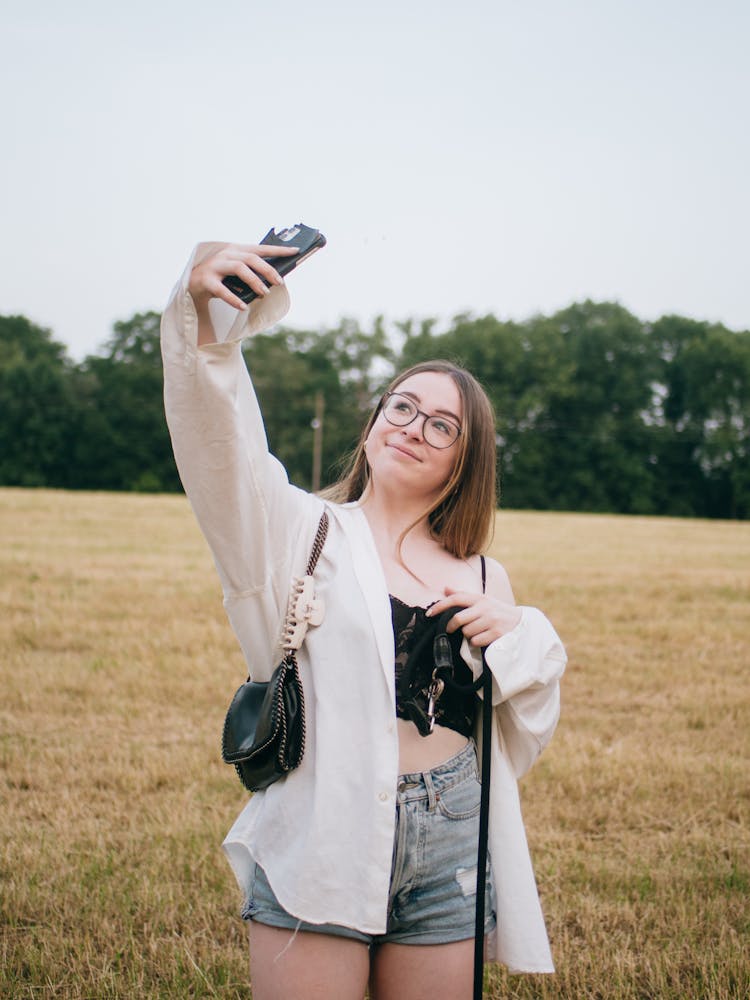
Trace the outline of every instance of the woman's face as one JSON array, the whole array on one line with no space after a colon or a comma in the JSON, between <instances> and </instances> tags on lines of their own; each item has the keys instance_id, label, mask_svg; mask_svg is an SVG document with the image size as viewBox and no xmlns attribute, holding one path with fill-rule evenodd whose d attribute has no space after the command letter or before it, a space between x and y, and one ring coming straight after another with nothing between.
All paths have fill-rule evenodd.
<instances>
[{"instance_id":1,"label":"woman's face","mask_svg":"<svg viewBox=\"0 0 750 1000\"><path fill-rule=\"evenodd\" d=\"M448 447L436 448L426 442L424 435L425 415L445 418L462 428L463 421L463 406L458 388L450 375L440 372L427 372L414 374L398 384L393 391L406 397L421 411L412 422L404 426L396 426L388 421L381 410L368 436L365 447L373 483L386 482L390 488L401 488L409 495L430 498L438 495L449 479L459 455L460 439Z\"/></svg>"}]
</instances>

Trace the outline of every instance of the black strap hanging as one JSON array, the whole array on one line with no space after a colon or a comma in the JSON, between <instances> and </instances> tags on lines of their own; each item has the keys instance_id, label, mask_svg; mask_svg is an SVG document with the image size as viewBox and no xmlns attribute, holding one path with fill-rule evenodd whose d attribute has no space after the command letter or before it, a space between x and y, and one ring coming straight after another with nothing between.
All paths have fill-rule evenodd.
<instances>
[{"instance_id":1,"label":"black strap hanging","mask_svg":"<svg viewBox=\"0 0 750 1000\"><path fill-rule=\"evenodd\" d=\"M492 674L486 660L484 647L482 651L482 674L472 685L460 685L453 680L451 652L444 628L457 609L452 608L440 616L434 641L436 672L446 686L463 691L468 690L482 691L481 713L482 721L480 822L479 827L476 895L473 1000L481 1000L483 992L484 937L487 862L488 854L489 812L491 765L492 726Z\"/></svg>"},{"instance_id":2,"label":"black strap hanging","mask_svg":"<svg viewBox=\"0 0 750 1000\"><path fill-rule=\"evenodd\" d=\"M492 730L492 675L486 660L484 647L482 650L482 733L480 823L479 832L476 901L473 1000L482 1000L483 992L484 943L484 925L488 845ZM486 560L481 555L482 592L486 593Z\"/></svg>"},{"instance_id":3,"label":"black strap hanging","mask_svg":"<svg viewBox=\"0 0 750 1000\"><path fill-rule=\"evenodd\" d=\"M482 677L482 738L480 820L478 850L475 932L474 969L474 1000L481 1000L483 992L484 936L486 881L488 846L492 723L492 674L486 662L483 648L482 653L483 672Z\"/></svg>"}]
</instances>

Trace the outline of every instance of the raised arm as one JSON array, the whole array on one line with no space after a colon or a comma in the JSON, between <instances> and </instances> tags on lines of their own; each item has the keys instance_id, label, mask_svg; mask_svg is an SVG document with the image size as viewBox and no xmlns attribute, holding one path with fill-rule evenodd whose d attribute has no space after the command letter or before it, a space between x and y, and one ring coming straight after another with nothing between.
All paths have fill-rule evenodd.
<instances>
[{"instance_id":1,"label":"raised arm","mask_svg":"<svg viewBox=\"0 0 750 1000\"><path fill-rule=\"evenodd\" d=\"M259 255L265 248L224 244L199 244L173 292L162 319L162 350L165 378L165 408L177 464L185 490L215 559L230 616L247 656L251 647L275 642L286 605L289 583L301 535L307 536L319 515L320 501L290 485L282 465L269 453L261 414L241 350L241 339L276 324L287 312L289 301L285 286ZM221 284L222 276L236 273L260 292L248 309ZM265 274L273 283L267 290L257 275ZM241 604L242 614L232 613Z\"/></svg>"}]
</instances>

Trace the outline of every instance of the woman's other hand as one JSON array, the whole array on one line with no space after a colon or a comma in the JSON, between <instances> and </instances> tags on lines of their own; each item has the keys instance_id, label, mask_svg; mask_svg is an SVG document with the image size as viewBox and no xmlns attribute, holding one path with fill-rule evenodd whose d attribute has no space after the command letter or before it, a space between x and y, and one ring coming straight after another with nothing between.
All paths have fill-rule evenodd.
<instances>
[{"instance_id":1,"label":"woman's other hand","mask_svg":"<svg viewBox=\"0 0 750 1000\"><path fill-rule=\"evenodd\" d=\"M447 631L451 633L461 628L465 637L475 647L485 647L503 635L513 630L521 620L521 609L516 605L512 588L505 569L493 559L487 559L487 593L479 593L444 587L445 596L430 607L427 616L434 617L453 607L458 609L447 625Z\"/></svg>"},{"instance_id":2,"label":"woman's other hand","mask_svg":"<svg viewBox=\"0 0 750 1000\"><path fill-rule=\"evenodd\" d=\"M428 614L432 618L453 607L460 608L447 624L447 631L451 633L461 628L465 637L476 647L485 647L517 626L521 618L521 609L516 606L486 595L454 590L446 586L446 597L431 605Z\"/></svg>"},{"instance_id":3,"label":"woman's other hand","mask_svg":"<svg viewBox=\"0 0 750 1000\"><path fill-rule=\"evenodd\" d=\"M284 281L273 266L266 261L264 257L292 256L298 252L298 248L256 245L225 244L222 248L205 258L192 269L188 287L199 315L211 298L219 298L239 310L247 310L247 305L223 284L223 279L230 275L235 275L247 284L260 296L265 296L269 290L261 276L272 285L281 285Z\"/></svg>"}]
</instances>

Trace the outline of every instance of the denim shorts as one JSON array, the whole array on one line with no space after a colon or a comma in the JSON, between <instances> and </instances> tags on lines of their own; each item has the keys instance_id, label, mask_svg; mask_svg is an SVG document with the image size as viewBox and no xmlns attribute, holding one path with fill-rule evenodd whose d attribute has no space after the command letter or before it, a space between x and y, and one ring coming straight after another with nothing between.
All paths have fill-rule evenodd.
<instances>
[{"instance_id":1,"label":"denim shorts","mask_svg":"<svg viewBox=\"0 0 750 1000\"><path fill-rule=\"evenodd\" d=\"M371 945L389 942L420 945L433 945L474 938L475 927L476 883L480 796L481 789L474 743L470 741L464 749L444 763L428 771L401 775L398 779L395 834L386 933L373 936L338 924L312 924L298 919L283 909L276 898L261 867L255 864L242 916L273 927L343 936ZM485 911L485 933L495 928L494 888L488 860Z\"/></svg>"}]
</instances>

